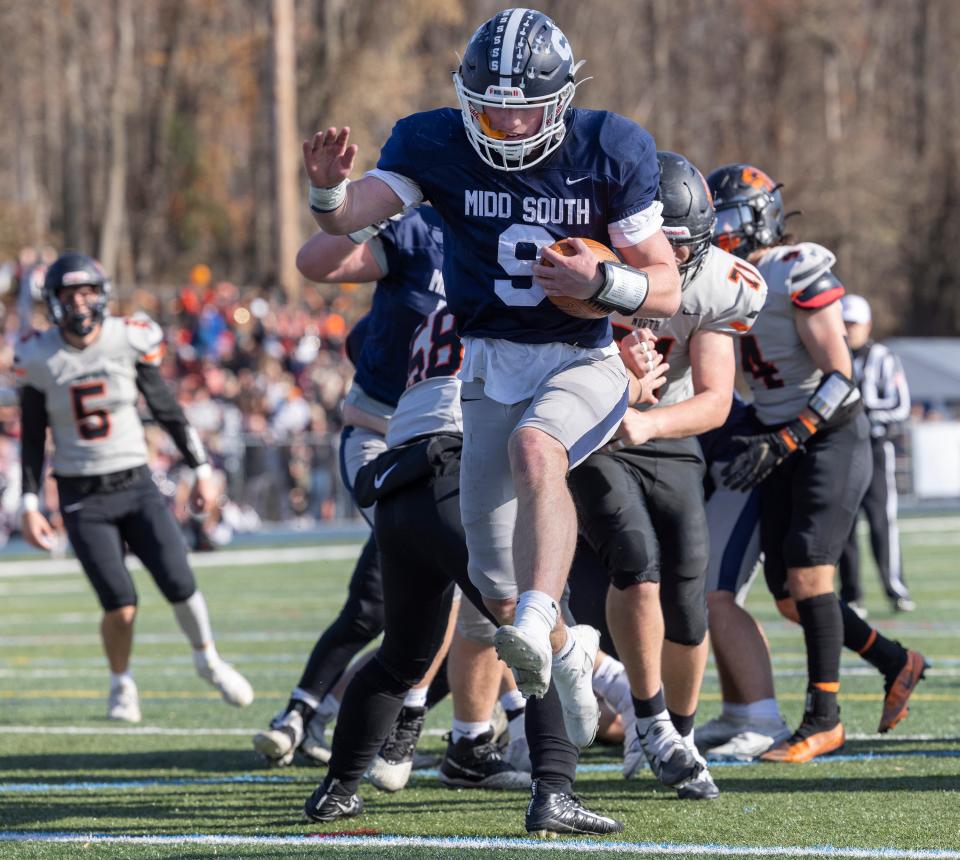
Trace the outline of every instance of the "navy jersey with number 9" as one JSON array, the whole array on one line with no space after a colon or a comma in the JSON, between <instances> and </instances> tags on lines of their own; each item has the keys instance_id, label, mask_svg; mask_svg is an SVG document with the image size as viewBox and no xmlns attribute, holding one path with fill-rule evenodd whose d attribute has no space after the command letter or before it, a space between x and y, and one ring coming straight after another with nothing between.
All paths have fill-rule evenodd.
<instances>
[{"instance_id":1,"label":"navy jersey with number 9","mask_svg":"<svg viewBox=\"0 0 960 860\"><path fill-rule=\"evenodd\" d=\"M537 166L517 172L497 171L484 164L468 142L460 113L446 108L413 115L397 122L373 174L388 183L407 204L416 199L416 190L438 210L444 221L444 280L448 302L459 323L460 335L504 339L524 343L562 342L590 348L608 345L611 339L609 321L576 319L555 308L532 281L532 268L541 248L565 237L587 237L613 246L634 245L647 235L624 239L617 224L650 208L659 185L659 170L653 138L639 125L609 112L571 109L566 116L567 134L559 149ZM660 227L656 219L649 233Z\"/></svg>"}]
</instances>

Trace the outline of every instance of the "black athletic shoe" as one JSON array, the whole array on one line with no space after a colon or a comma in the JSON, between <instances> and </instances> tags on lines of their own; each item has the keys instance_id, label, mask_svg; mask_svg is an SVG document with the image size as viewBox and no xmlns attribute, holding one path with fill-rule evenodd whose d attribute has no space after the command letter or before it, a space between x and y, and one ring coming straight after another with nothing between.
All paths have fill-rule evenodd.
<instances>
[{"instance_id":1,"label":"black athletic shoe","mask_svg":"<svg viewBox=\"0 0 960 860\"><path fill-rule=\"evenodd\" d=\"M363 811L364 805L363 801L356 793L348 793L343 790L338 780L328 776L315 790L305 803L304 814L308 819L318 822L326 822L358 815Z\"/></svg>"},{"instance_id":2,"label":"black athletic shoe","mask_svg":"<svg viewBox=\"0 0 960 860\"><path fill-rule=\"evenodd\" d=\"M393 792L398 791L406 786L413 767L414 752L424 726L426 711L426 707L403 707L392 727L379 752L372 762L368 772L368 780L382 790Z\"/></svg>"},{"instance_id":3,"label":"black athletic shoe","mask_svg":"<svg viewBox=\"0 0 960 860\"><path fill-rule=\"evenodd\" d=\"M526 790L530 785L530 775L516 770L503 759L500 749L494 741L494 733L492 729L474 739L464 737L455 743L450 739L440 769L439 780L446 786L468 788L483 788L501 790Z\"/></svg>"},{"instance_id":4,"label":"black athletic shoe","mask_svg":"<svg viewBox=\"0 0 960 860\"><path fill-rule=\"evenodd\" d=\"M555 793L538 790L536 779L531 786L531 800L527 808L525 824L527 832L538 838L555 838L557 834L579 834L602 835L622 832L623 824L615 819L600 815L585 808L577 796L566 793Z\"/></svg>"}]
</instances>

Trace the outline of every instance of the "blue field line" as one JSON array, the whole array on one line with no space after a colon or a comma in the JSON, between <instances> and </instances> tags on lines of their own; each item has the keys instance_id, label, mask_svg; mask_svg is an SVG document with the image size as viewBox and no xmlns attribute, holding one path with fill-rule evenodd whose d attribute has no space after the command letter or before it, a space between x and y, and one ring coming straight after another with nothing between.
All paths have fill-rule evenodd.
<instances>
[{"instance_id":1,"label":"blue field line","mask_svg":"<svg viewBox=\"0 0 960 860\"><path fill-rule=\"evenodd\" d=\"M0 831L0 842L41 843L101 843L126 845L291 846L386 848L412 847L434 849L516 851L590 852L614 854L644 854L690 856L760 856L863 858L867 860L960 860L959 850L838 847L828 845L808 846L773 846L609 841L578 838L565 838L549 842L530 839L495 837L428 837L369 834L357 835L254 836L189 834L173 835L125 836L93 833Z\"/></svg>"},{"instance_id":2,"label":"blue field line","mask_svg":"<svg viewBox=\"0 0 960 860\"><path fill-rule=\"evenodd\" d=\"M131 789L184 786L259 783L294 783L299 781L295 776L240 775L231 777L193 778L162 778L138 780L90 781L59 783L0 783L0 794L57 792L68 791L96 791L108 789Z\"/></svg>"},{"instance_id":3,"label":"blue field line","mask_svg":"<svg viewBox=\"0 0 960 860\"><path fill-rule=\"evenodd\" d=\"M229 777L149 779L138 780L92 781L57 783L0 783L0 794L58 792L153 788L158 787L233 784L284 783L310 782L297 777L248 774ZM832 755L818 760L822 764L855 762L859 763L899 758L960 758L960 750L913 750L901 752ZM609 773L620 772L622 766L619 762L598 764L582 764L577 767L577 774ZM754 766L768 767L768 765L756 762L724 761L710 761L710 768ZM438 769L424 769L413 772L412 778L432 780L439 777Z\"/></svg>"}]
</instances>

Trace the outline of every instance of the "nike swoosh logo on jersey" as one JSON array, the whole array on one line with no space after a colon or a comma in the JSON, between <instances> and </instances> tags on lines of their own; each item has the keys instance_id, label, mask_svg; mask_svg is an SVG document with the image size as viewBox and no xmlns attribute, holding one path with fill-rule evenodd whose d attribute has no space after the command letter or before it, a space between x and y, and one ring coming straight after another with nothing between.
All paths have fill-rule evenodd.
<instances>
[{"instance_id":1,"label":"nike swoosh logo on jersey","mask_svg":"<svg viewBox=\"0 0 960 860\"><path fill-rule=\"evenodd\" d=\"M83 502L78 502L63 507L63 513L71 513L75 511L80 510L83 506Z\"/></svg>"},{"instance_id":2,"label":"nike swoosh logo on jersey","mask_svg":"<svg viewBox=\"0 0 960 860\"><path fill-rule=\"evenodd\" d=\"M380 489L389 474L396 468L397 464L395 462L381 474L376 476L374 480L374 485L375 489Z\"/></svg>"},{"instance_id":3,"label":"nike swoosh logo on jersey","mask_svg":"<svg viewBox=\"0 0 960 860\"><path fill-rule=\"evenodd\" d=\"M577 183L581 182L590 178L589 176L584 176L576 179L566 178L566 185L570 186Z\"/></svg>"},{"instance_id":4,"label":"nike swoosh logo on jersey","mask_svg":"<svg viewBox=\"0 0 960 860\"><path fill-rule=\"evenodd\" d=\"M682 313L684 315L688 315L699 316L703 315L699 312L693 311L689 311L683 308Z\"/></svg>"}]
</instances>

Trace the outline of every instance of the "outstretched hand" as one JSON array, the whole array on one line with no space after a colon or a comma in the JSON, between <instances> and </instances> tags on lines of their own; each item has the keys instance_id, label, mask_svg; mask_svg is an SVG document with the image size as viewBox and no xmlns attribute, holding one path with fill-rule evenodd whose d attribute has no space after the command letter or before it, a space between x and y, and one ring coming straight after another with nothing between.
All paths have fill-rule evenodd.
<instances>
[{"instance_id":1,"label":"outstretched hand","mask_svg":"<svg viewBox=\"0 0 960 860\"><path fill-rule=\"evenodd\" d=\"M349 144L350 127L339 129L330 126L326 131L316 133L311 139L302 143L304 165L311 185L320 188L332 188L348 177L352 170L358 150L357 144Z\"/></svg>"}]
</instances>

